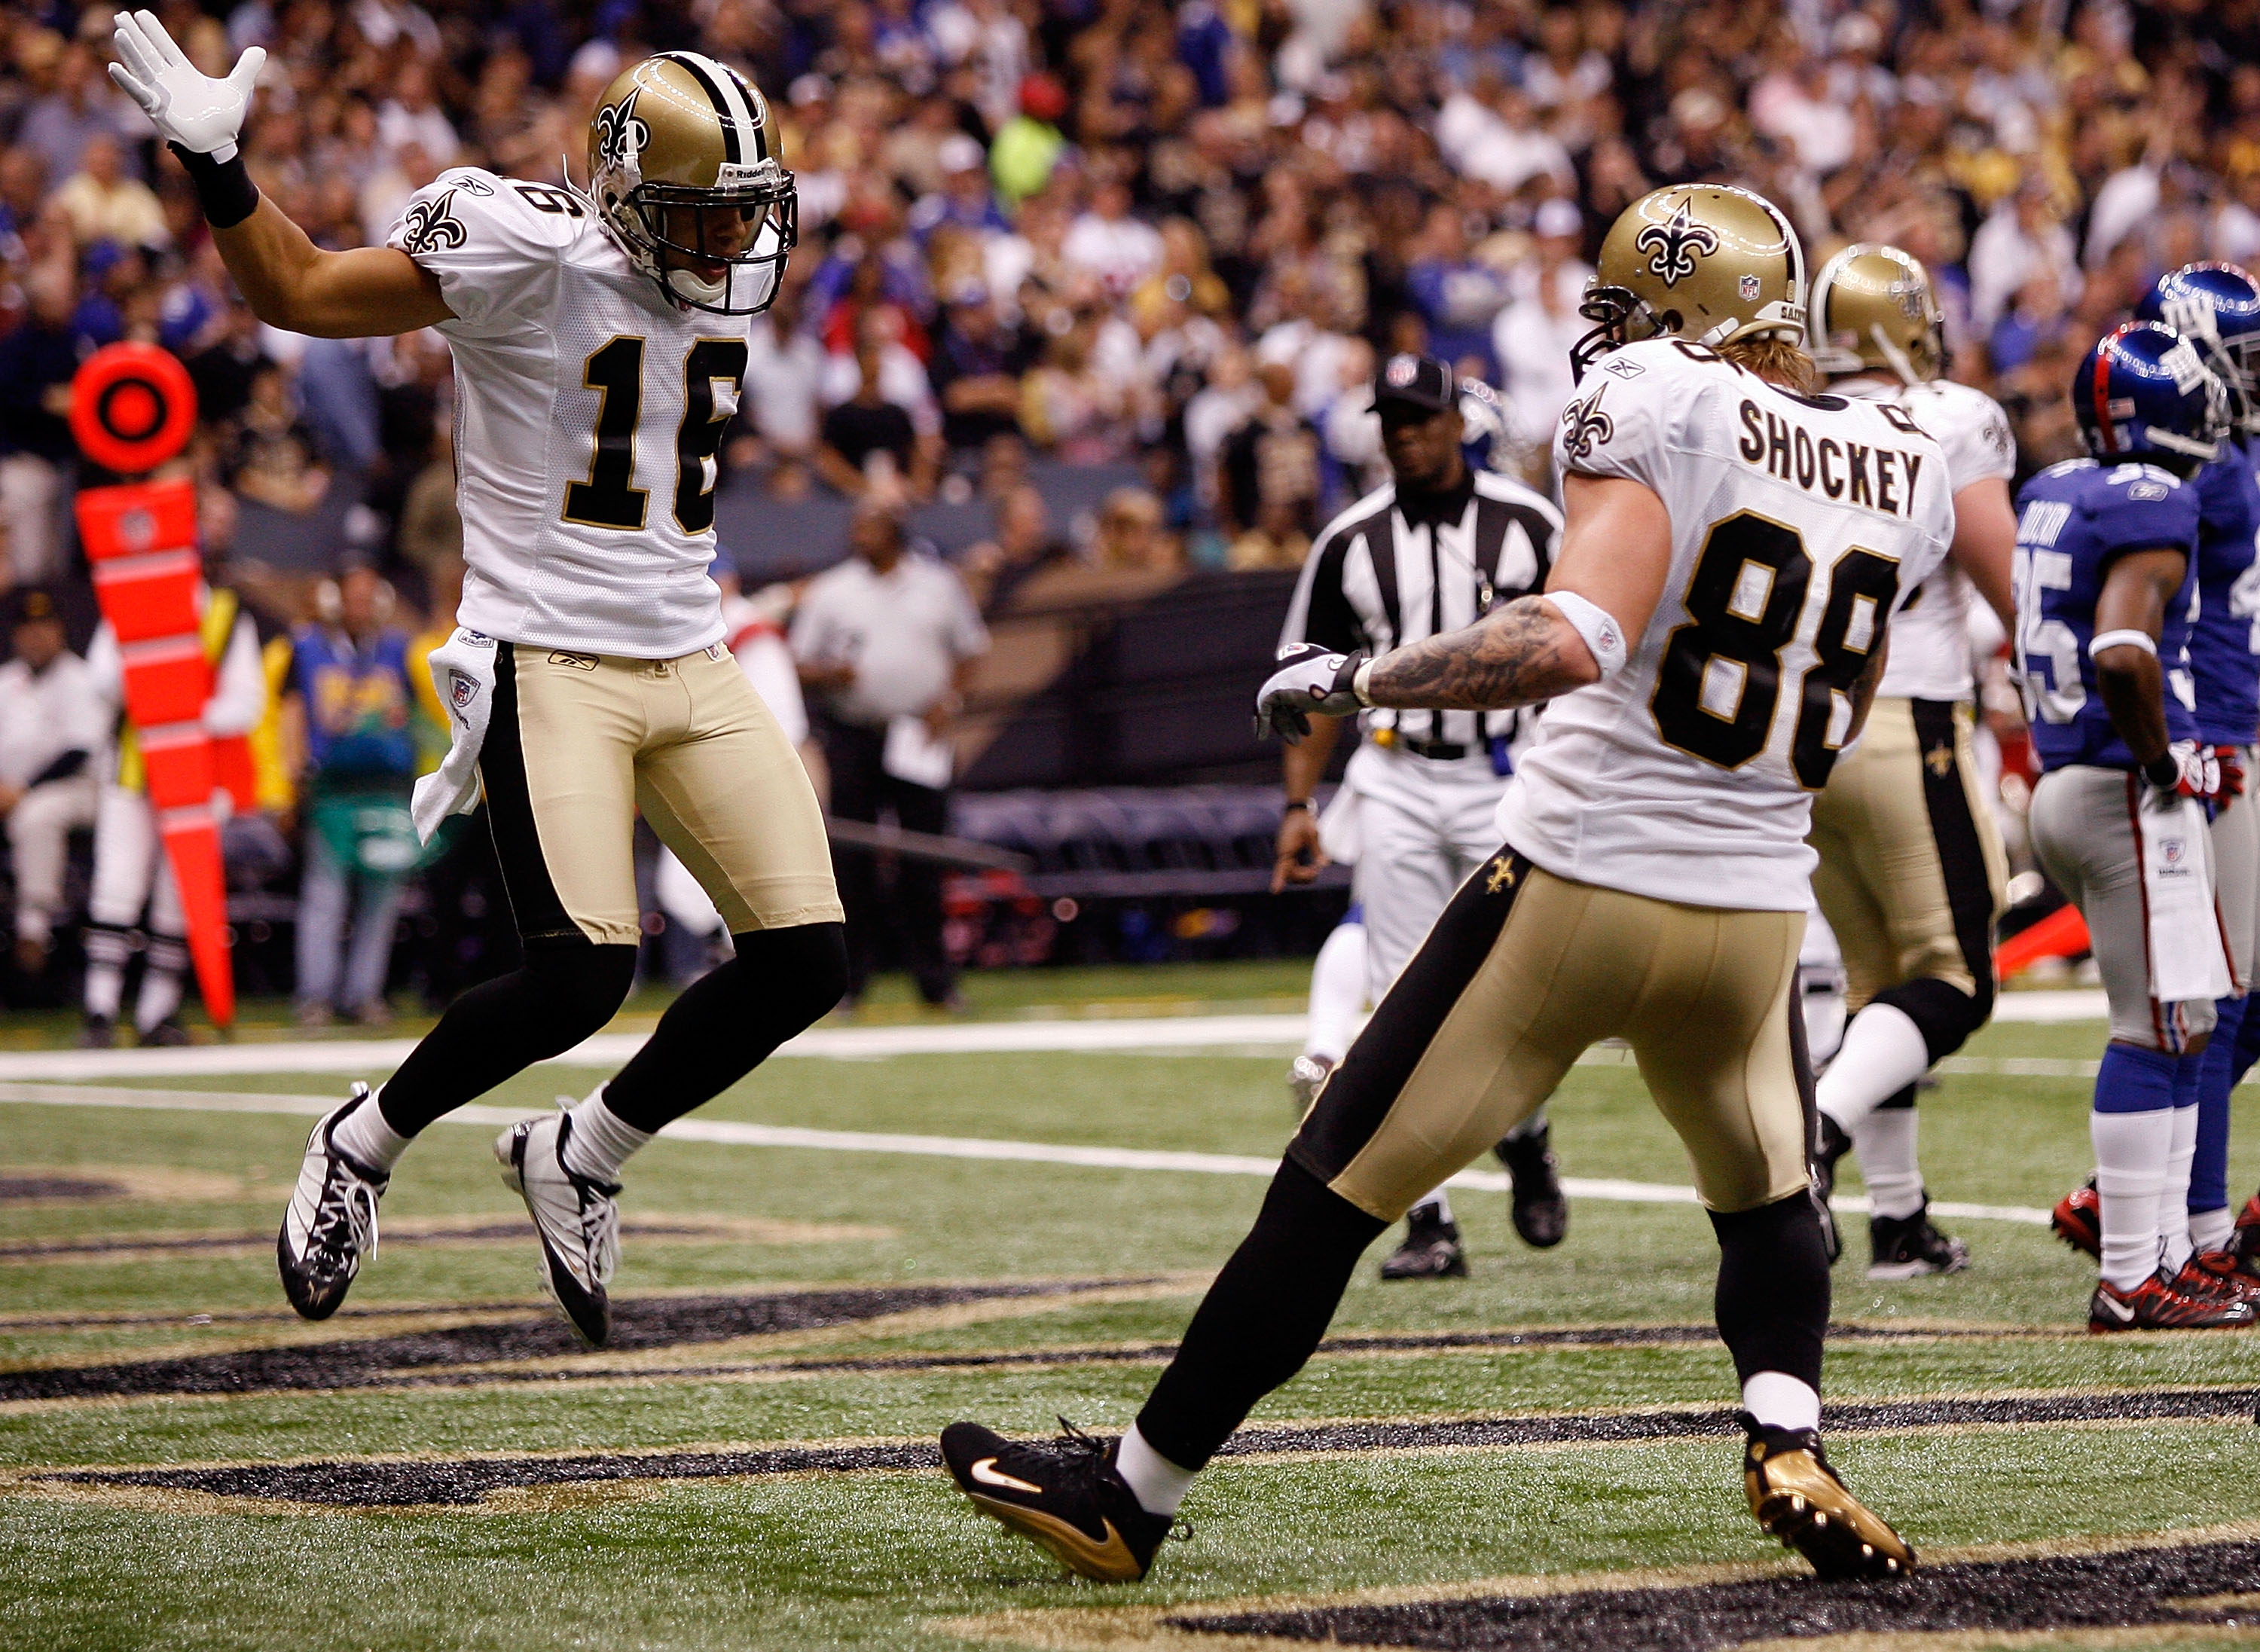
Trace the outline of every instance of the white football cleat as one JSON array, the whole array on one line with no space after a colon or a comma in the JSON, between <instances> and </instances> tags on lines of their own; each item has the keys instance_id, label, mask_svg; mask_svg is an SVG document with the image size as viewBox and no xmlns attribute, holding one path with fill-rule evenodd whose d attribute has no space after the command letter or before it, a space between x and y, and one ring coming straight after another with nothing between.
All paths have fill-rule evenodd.
<instances>
[{"instance_id":1,"label":"white football cleat","mask_svg":"<svg viewBox=\"0 0 2260 1652\"><path fill-rule=\"evenodd\" d=\"M522 1196L540 1237L543 1284L577 1335L590 1347L602 1347L609 1336L610 1317L606 1287L618 1265L619 1248L617 1198L621 1186L580 1176L564 1164L561 1151L572 1128L570 1117L562 1112L519 1123L497 1136L494 1148L505 1183Z\"/></svg>"},{"instance_id":2,"label":"white football cleat","mask_svg":"<svg viewBox=\"0 0 2260 1652\"><path fill-rule=\"evenodd\" d=\"M278 1270L288 1298L297 1313L310 1320L325 1320L337 1309L362 1262L375 1251L378 1241L377 1203L389 1184L389 1176L356 1162L332 1144L332 1133L339 1120L361 1105L374 1105L368 1085L356 1083L347 1101L318 1119L310 1135L297 1184L277 1239Z\"/></svg>"}]
</instances>

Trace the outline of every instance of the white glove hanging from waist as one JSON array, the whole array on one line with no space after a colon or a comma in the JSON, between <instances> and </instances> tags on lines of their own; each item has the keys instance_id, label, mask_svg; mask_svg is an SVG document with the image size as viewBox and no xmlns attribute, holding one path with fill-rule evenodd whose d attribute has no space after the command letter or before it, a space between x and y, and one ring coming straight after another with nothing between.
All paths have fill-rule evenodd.
<instances>
[{"instance_id":1,"label":"white glove hanging from waist","mask_svg":"<svg viewBox=\"0 0 2260 1652\"><path fill-rule=\"evenodd\" d=\"M411 812L420 840L428 843L447 816L473 812L480 798L479 760L492 710L496 673L496 639L460 626L428 658L433 686L450 719L451 746L439 769L415 783Z\"/></svg>"}]
</instances>

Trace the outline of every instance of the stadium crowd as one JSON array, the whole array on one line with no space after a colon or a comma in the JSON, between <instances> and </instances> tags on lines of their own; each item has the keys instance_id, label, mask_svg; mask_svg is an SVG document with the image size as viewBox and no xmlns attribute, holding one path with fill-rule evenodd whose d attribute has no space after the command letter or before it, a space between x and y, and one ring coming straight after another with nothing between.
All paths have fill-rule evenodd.
<instances>
[{"instance_id":1,"label":"stadium crowd","mask_svg":"<svg viewBox=\"0 0 2260 1652\"><path fill-rule=\"evenodd\" d=\"M448 166L476 163L526 180L579 182L589 110L618 70L649 50L688 45L742 67L767 92L783 157L798 180L800 241L776 305L756 323L741 411L723 451L727 490L780 504L835 494L883 512L929 500L990 502L994 530L958 559L967 586L992 613L1041 561L1075 560L1136 573L1297 567L1323 520L1385 474L1369 391L1379 354L1424 348L1500 387L1534 474L1564 404L1588 256L1622 206L1660 182L1746 183L1790 211L1815 262L1848 240L1890 240L1927 261L1946 305L1955 376L1991 391L2012 415L2022 476L2078 449L2061 390L2078 355L2163 271L2192 259L2260 256L2260 0L1662 4L1310 0L712 0L690 7L249 0L221 13L180 0L158 11L201 68L219 75L254 43L270 52L244 148L253 178L323 246L380 242L408 195ZM36 632L34 587L68 616L91 616L69 511L86 469L63 422L69 377L90 350L122 338L159 342L189 363L203 414L192 454L210 558L290 644L268 657L274 692L334 653L367 681L347 752L411 772L445 741L405 738L423 684L413 634L443 635L460 574L447 350L436 336L318 342L262 327L232 292L182 173L107 77L111 8L52 4L0 11L0 576ZM274 816L298 834L311 899L341 935L350 890L307 808L332 743L318 726L277 747ZM1025 477L1040 463L1137 468L1067 534ZM299 562L340 584L229 556L244 511L328 537ZM334 950L299 961L347 1012L374 1014L367 955L340 963ZM22 969L44 959L50 918L18 899ZM34 794L46 762L0 776L0 803ZM361 927L391 921L364 889Z\"/></svg>"}]
</instances>

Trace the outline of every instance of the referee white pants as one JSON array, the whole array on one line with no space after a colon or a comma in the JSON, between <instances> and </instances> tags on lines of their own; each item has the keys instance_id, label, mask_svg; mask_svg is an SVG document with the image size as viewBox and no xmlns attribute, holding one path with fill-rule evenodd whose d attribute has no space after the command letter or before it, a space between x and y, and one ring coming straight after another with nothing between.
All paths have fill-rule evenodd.
<instances>
[{"instance_id":1,"label":"referee white pants","mask_svg":"<svg viewBox=\"0 0 2260 1652\"><path fill-rule=\"evenodd\" d=\"M1355 872L1355 892L1365 911L1370 1001L1377 1005L1416 952L1462 882L1500 847L1495 812L1506 781L1491 772L1488 756L1437 762L1398 751L1370 747L1359 752L1345 781L1357 793L1361 845Z\"/></svg>"},{"instance_id":2,"label":"referee white pants","mask_svg":"<svg viewBox=\"0 0 2260 1652\"><path fill-rule=\"evenodd\" d=\"M103 786L97 813L94 866L88 914L93 922L127 930L140 921L146 906L153 932L175 937L185 935L185 921L180 896L162 847L155 815L144 793L110 784Z\"/></svg>"}]
</instances>

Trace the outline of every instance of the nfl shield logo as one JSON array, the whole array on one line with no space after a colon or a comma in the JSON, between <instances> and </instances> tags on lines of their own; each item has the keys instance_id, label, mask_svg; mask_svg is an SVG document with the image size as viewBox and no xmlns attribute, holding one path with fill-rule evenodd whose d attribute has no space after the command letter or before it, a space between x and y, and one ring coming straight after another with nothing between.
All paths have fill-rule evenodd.
<instances>
[{"instance_id":1,"label":"nfl shield logo","mask_svg":"<svg viewBox=\"0 0 2260 1652\"><path fill-rule=\"evenodd\" d=\"M1399 354L1390 360L1385 371L1386 383L1392 388L1402 389L1412 384L1417 375L1419 365L1418 358L1409 354Z\"/></svg>"},{"instance_id":2,"label":"nfl shield logo","mask_svg":"<svg viewBox=\"0 0 2260 1652\"><path fill-rule=\"evenodd\" d=\"M450 697L453 704L457 711L465 710L476 698L478 685L476 680L459 671L450 671Z\"/></svg>"},{"instance_id":3,"label":"nfl shield logo","mask_svg":"<svg viewBox=\"0 0 2260 1652\"><path fill-rule=\"evenodd\" d=\"M1745 302L1754 302L1760 297L1761 284L1759 277L1753 274L1744 274L1739 277L1738 289L1740 297Z\"/></svg>"},{"instance_id":4,"label":"nfl shield logo","mask_svg":"<svg viewBox=\"0 0 2260 1652\"><path fill-rule=\"evenodd\" d=\"M146 509L132 509L122 514L118 522L118 533L120 540L130 552L139 553L147 551L154 541L157 527L154 516Z\"/></svg>"},{"instance_id":5,"label":"nfl shield logo","mask_svg":"<svg viewBox=\"0 0 2260 1652\"><path fill-rule=\"evenodd\" d=\"M2178 865L2184 858L2185 847L2185 840L2177 837L2160 840L2160 845L2163 864L2169 867Z\"/></svg>"}]
</instances>

